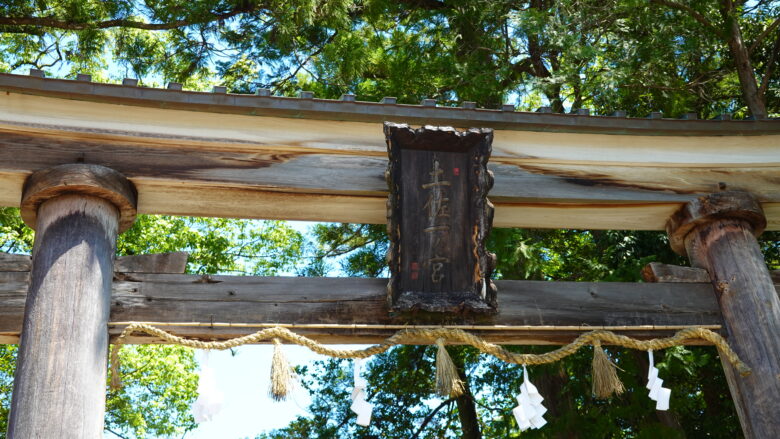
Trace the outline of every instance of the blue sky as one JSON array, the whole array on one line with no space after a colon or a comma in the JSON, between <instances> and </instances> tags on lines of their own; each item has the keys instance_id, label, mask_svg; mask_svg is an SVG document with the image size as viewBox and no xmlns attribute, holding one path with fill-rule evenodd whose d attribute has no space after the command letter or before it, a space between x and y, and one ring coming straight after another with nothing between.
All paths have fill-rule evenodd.
<instances>
[{"instance_id":1,"label":"blue sky","mask_svg":"<svg viewBox=\"0 0 780 439\"><path fill-rule=\"evenodd\" d=\"M261 432L286 426L299 415L306 415L310 399L308 392L298 387L286 401L276 402L267 395L270 382L270 368L273 349L272 345L241 346L233 351L237 354L233 356L230 351L217 351L210 354L210 364L214 369L219 387L224 396L224 404L221 412L210 421L202 424L194 431L187 434L186 439L206 439L215 438L226 439L253 438ZM314 353L303 347L292 345L284 345L283 350L291 366L307 364L326 357ZM304 234L314 223L289 221L287 225ZM282 273L282 275L296 275L293 273Z\"/></svg>"},{"instance_id":2,"label":"blue sky","mask_svg":"<svg viewBox=\"0 0 780 439\"><path fill-rule=\"evenodd\" d=\"M225 397L222 409L212 420L201 424L196 430L187 434L184 438L197 439L222 438L226 439L253 438L261 432L285 426L299 415L306 415L310 399L306 391L298 387L286 401L276 402L268 396L271 359L273 351L273 345L241 346L235 350L235 356L229 351L217 351L210 354L210 365L214 368L219 388ZM291 365L299 365L325 358L302 347L285 345L282 349Z\"/></svg>"},{"instance_id":3,"label":"blue sky","mask_svg":"<svg viewBox=\"0 0 780 439\"><path fill-rule=\"evenodd\" d=\"M185 435L185 439L234 439L253 438L262 432L286 426L298 416L306 416L310 398L308 392L298 386L286 401L276 402L267 395L270 382L270 368L273 349L273 345L252 345L236 348L233 356L230 351L221 351L211 352L209 362L217 377L218 385L224 396L222 411L210 421L200 424L197 429ZM283 351L291 366L302 365L329 358L312 352L306 348L294 345L283 345ZM310 222L288 221L288 225L300 232L306 234L309 228L316 223ZM341 346L344 349L363 349L361 345ZM295 275L295 273L282 273L282 275Z\"/></svg>"}]
</instances>

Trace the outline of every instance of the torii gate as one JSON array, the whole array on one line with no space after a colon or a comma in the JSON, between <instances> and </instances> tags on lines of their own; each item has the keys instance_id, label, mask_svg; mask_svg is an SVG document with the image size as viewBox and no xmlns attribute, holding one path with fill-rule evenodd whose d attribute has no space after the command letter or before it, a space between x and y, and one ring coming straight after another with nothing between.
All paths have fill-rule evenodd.
<instances>
[{"instance_id":1,"label":"torii gate","mask_svg":"<svg viewBox=\"0 0 780 439\"><path fill-rule=\"evenodd\" d=\"M251 323L281 323L322 342L365 343L382 339L398 328L431 323L466 328L494 342L524 344L564 342L584 329L606 328L641 337L659 336L689 325L720 329L753 372L748 378L736 377L728 364L724 366L746 438L771 438L780 430L780 302L755 238L765 229L780 230L780 121L668 120L655 113L646 119L598 116L516 112L510 105L498 110L438 107L428 99L419 106L397 105L392 97L377 103L356 102L350 94L337 101L315 99L305 92L300 98L271 97L262 89L256 96L182 91L175 83L164 90L137 87L132 79L121 85L95 84L84 74L76 81L45 79L39 70L28 76L0 75L0 155L0 206L21 206L24 220L37 229L31 269L25 258L0 258L0 341L21 342L8 437L101 437L104 410L107 339L121 331L111 321L220 322L225 324L178 326L176 333L214 340L252 332ZM649 266L647 279L701 282L648 284L498 281L499 307L496 314L427 316L425 322L389 312L382 279L215 277L135 273L114 277L115 236L131 224L136 213L378 223L385 223L387 191L384 176L387 160L380 122L384 121L495 129L491 165L496 180L489 197L495 204L495 227L516 227L667 230L674 250L688 255L695 269Z\"/></svg>"}]
</instances>

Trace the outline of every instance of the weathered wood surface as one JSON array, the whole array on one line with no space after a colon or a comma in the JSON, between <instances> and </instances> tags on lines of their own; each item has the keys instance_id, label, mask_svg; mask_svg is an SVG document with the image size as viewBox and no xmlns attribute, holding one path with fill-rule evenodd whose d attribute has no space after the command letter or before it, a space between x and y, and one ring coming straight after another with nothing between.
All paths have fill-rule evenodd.
<instances>
[{"instance_id":1,"label":"weathered wood surface","mask_svg":"<svg viewBox=\"0 0 780 439\"><path fill-rule=\"evenodd\" d=\"M110 202L119 212L119 233L123 232L132 226L136 217L137 193L131 182L115 170L98 165L79 163L61 165L37 171L27 178L24 185L20 208L22 220L30 227L35 229L39 207L46 201L63 195L72 194L100 198Z\"/></svg>"},{"instance_id":2,"label":"weathered wood surface","mask_svg":"<svg viewBox=\"0 0 780 439\"><path fill-rule=\"evenodd\" d=\"M121 273L158 273L177 274L184 273L189 255L187 252L168 252L170 253L135 255L123 256L116 259L114 263L114 271ZM11 254L0 251L0 272L26 272L30 271L31 263L31 257L27 255Z\"/></svg>"},{"instance_id":3,"label":"weathered wood surface","mask_svg":"<svg viewBox=\"0 0 780 439\"><path fill-rule=\"evenodd\" d=\"M645 282L666 282L689 283L695 283L710 282L710 277L707 270L700 268L679 266L652 262L645 266L641 272L642 277ZM777 293L780 297L780 270L770 270L769 272Z\"/></svg>"},{"instance_id":4,"label":"weathered wood surface","mask_svg":"<svg viewBox=\"0 0 780 439\"><path fill-rule=\"evenodd\" d=\"M18 206L24 179L33 171L65 163L84 162L108 166L128 176L142 194L138 211L145 213L378 223L385 223L387 189L383 178L387 162L381 123L332 121L189 111L116 104L28 95L12 91L0 95L0 206ZM537 132L496 126L490 168L496 177L490 198L496 206L494 227L558 227L663 230L666 219L683 203L723 186L754 191L764 205L770 231L780 229L780 121L767 124L779 133L749 136L668 136ZM465 126L482 126L463 120ZM407 122L402 116L390 121Z\"/></svg>"},{"instance_id":5,"label":"weathered wood surface","mask_svg":"<svg viewBox=\"0 0 780 439\"><path fill-rule=\"evenodd\" d=\"M724 368L746 438L775 438L780 430L780 369L780 302L756 238L765 225L758 202L747 193L716 193L689 203L671 218L669 224L670 243L684 243L684 248L693 266L706 269L716 289L726 331L733 349L753 371L748 377L738 376L730 365L723 361Z\"/></svg>"},{"instance_id":6,"label":"weathered wood surface","mask_svg":"<svg viewBox=\"0 0 780 439\"><path fill-rule=\"evenodd\" d=\"M8 438L102 438L105 403L106 362L108 343L106 327L109 315L113 258L119 217L117 207L105 200L88 196L65 195L43 202L38 213L36 241L34 245L30 291L27 296L9 420Z\"/></svg>"},{"instance_id":7,"label":"weathered wood surface","mask_svg":"<svg viewBox=\"0 0 780 439\"><path fill-rule=\"evenodd\" d=\"M0 90L11 93L22 93L40 96L133 106L238 115L269 116L324 121L349 121L381 123L390 119L395 119L418 125L427 124L465 127L479 126L496 129L557 132L701 136L699 135L756 135L777 133L777 124L771 119L748 121L726 119L714 120L621 117L585 116L581 114L540 112L508 111L504 105L501 109L477 108L473 105L451 106L396 104L396 98L386 98L379 102L321 99L309 96L298 99L267 94L235 94L181 91L181 87L164 89L137 86L137 80L128 86L103 83L91 83L90 79L66 80L34 75L0 74Z\"/></svg>"},{"instance_id":8,"label":"weathered wood surface","mask_svg":"<svg viewBox=\"0 0 780 439\"><path fill-rule=\"evenodd\" d=\"M384 127L388 150L389 162L386 175L390 193L388 200L387 227L390 243L388 258L391 276L388 286L388 299L395 310L418 310L436 312L494 312L496 307L496 288L490 277L495 265L495 255L486 250L485 243L492 227L493 207L486 197L494 181L486 166L491 153L492 129L457 131L451 128L426 126L415 130L404 124L386 123Z\"/></svg>"},{"instance_id":9,"label":"weathered wood surface","mask_svg":"<svg viewBox=\"0 0 780 439\"><path fill-rule=\"evenodd\" d=\"M641 272L642 277L645 282L668 282L691 283L700 283L709 282L710 278L708 273L705 269L692 267L687 267L653 262L646 265Z\"/></svg>"},{"instance_id":10,"label":"weathered wood surface","mask_svg":"<svg viewBox=\"0 0 780 439\"><path fill-rule=\"evenodd\" d=\"M114 264L114 271L120 273L150 273L179 274L184 273L189 255L187 252L170 252L168 253L154 254L132 255L124 256L117 258Z\"/></svg>"},{"instance_id":11,"label":"weathered wood surface","mask_svg":"<svg viewBox=\"0 0 780 439\"><path fill-rule=\"evenodd\" d=\"M496 281L500 296L498 314L446 316L435 314L389 314L386 296L386 279L216 276L157 274L128 274L113 283L111 322L148 321L167 322L276 323L326 326L318 328L300 328L295 331L327 343L367 343L380 341L405 325L433 324L495 326L474 331L495 342L521 344L566 343L588 327L720 325L721 321L711 284L578 283L574 282ZM19 332L27 282L27 272L0 272L0 341L12 343ZM258 328L236 327L206 327L170 328L178 334L212 339L222 339L254 332ZM641 337L650 337L669 334L674 330L653 330L646 327L621 332ZM507 328L532 325L570 327L561 329ZM368 325L368 327L337 329L326 325ZM118 335L122 328L111 328L111 334ZM147 342L155 341L147 337L136 339ZM387 329L382 325L397 325Z\"/></svg>"},{"instance_id":12,"label":"weathered wood surface","mask_svg":"<svg viewBox=\"0 0 780 439\"><path fill-rule=\"evenodd\" d=\"M3 252L0 252L0 272L27 272L30 270L31 262L31 257L27 255L11 254Z\"/></svg>"}]
</instances>

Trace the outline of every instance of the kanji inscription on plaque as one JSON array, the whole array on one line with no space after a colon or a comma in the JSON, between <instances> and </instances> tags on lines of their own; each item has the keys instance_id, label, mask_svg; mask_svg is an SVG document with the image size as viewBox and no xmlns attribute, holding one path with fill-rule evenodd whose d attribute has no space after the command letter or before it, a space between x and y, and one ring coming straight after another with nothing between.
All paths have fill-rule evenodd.
<instances>
[{"instance_id":1,"label":"kanji inscription on plaque","mask_svg":"<svg viewBox=\"0 0 780 439\"><path fill-rule=\"evenodd\" d=\"M485 250L485 242L492 224L493 208L486 196L494 180L487 167L492 141L492 129L473 129L461 131L452 128L427 126L417 129L401 124L385 123L384 128L388 147L389 163L386 175L390 191L388 202L388 231L391 243L388 257L391 275L388 296L392 309L401 311L418 310L441 312L459 312L464 311L493 312L496 308L496 289L490 278L495 264L495 256Z\"/></svg>"}]
</instances>

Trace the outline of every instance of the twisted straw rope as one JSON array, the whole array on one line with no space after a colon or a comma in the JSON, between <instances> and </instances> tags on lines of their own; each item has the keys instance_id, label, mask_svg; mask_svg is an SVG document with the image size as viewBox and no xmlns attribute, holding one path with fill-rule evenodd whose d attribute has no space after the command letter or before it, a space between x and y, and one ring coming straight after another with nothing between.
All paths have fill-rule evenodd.
<instances>
[{"instance_id":1,"label":"twisted straw rope","mask_svg":"<svg viewBox=\"0 0 780 439\"><path fill-rule=\"evenodd\" d=\"M111 371L113 380L119 380L119 350L124 339L134 332L142 332L159 338L169 343L192 348L222 350L276 338L305 347L316 353L332 357L347 359L353 358L361 359L385 352L393 346L422 341L434 343L439 339L466 344L506 362L521 365L537 365L555 362L573 354L584 346L602 342L640 350L656 350L682 345L684 341L692 339L702 339L715 345L719 351L737 370L743 376L749 375L751 370L738 356L720 335L708 329L693 327L680 330L671 337L647 340L639 340L605 330L597 330L581 334L574 341L555 350L541 354L519 354L510 352L498 345L487 342L479 337L459 329L442 328L430 329L407 329L399 331L379 344L360 350L346 350L330 348L306 337L294 333L283 327L267 328L248 335L223 341L213 341L209 342L183 338L145 323L135 322L128 325L123 331L112 348L111 357Z\"/></svg>"}]
</instances>

